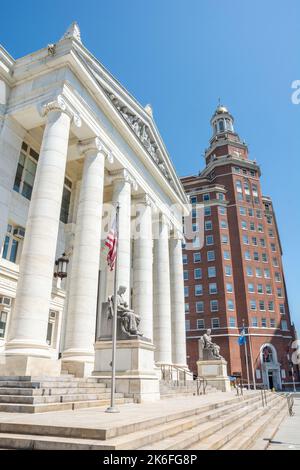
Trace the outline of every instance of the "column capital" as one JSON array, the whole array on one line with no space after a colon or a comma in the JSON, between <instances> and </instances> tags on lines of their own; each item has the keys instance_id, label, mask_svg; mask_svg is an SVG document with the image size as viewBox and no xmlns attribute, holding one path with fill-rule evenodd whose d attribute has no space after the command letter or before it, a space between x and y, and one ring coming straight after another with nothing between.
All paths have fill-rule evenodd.
<instances>
[{"instance_id":1,"label":"column capital","mask_svg":"<svg viewBox=\"0 0 300 470\"><path fill-rule=\"evenodd\" d=\"M112 182L117 181L124 181L129 183L134 191L137 191L138 187L138 185L135 179L127 169L124 168L122 169L111 173L112 181Z\"/></svg>"},{"instance_id":2,"label":"column capital","mask_svg":"<svg viewBox=\"0 0 300 470\"><path fill-rule=\"evenodd\" d=\"M173 229L173 225L170 219L166 214L162 213L161 213L160 217L161 221L162 224L167 225L168 229L171 230Z\"/></svg>"},{"instance_id":3,"label":"column capital","mask_svg":"<svg viewBox=\"0 0 300 470\"><path fill-rule=\"evenodd\" d=\"M40 109L40 113L42 117L43 117L47 116L49 112L56 111L58 111L66 113L70 118L71 122L73 122L76 127L80 128L82 123L79 114L75 112L72 108L67 102L65 98L60 94L52 100L46 102L41 105Z\"/></svg>"},{"instance_id":4,"label":"column capital","mask_svg":"<svg viewBox=\"0 0 300 470\"><path fill-rule=\"evenodd\" d=\"M134 204L139 205L137 204L141 205L150 206L155 213L157 211L157 207L155 203L151 197L146 193L143 194L137 195L133 200Z\"/></svg>"},{"instance_id":5,"label":"column capital","mask_svg":"<svg viewBox=\"0 0 300 470\"><path fill-rule=\"evenodd\" d=\"M97 136L79 142L78 146L80 151L80 153L84 154L93 153L102 153L109 162L109 163L113 163L114 160L112 152L107 147L99 136Z\"/></svg>"}]
</instances>

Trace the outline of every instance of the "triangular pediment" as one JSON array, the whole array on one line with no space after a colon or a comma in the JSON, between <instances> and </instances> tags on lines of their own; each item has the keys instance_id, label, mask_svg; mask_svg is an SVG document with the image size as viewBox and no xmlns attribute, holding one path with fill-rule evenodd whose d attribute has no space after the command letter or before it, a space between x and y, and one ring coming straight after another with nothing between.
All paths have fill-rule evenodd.
<instances>
[{"instance_id":1,"label":"triangular pediment","mask_svg":"<svg viewBox=\"0 0 300 470\"><path fill-rule=\"evenodd\" d=\"M136 138L147 152L152 161L157 167L165 179L177 194L183 202L187 202L184 190L175 170L168 153L157 128L154 121L149 105L145 108L140 104L137 101L86 49L76 44L75 46L77 56L84 62L85 66L101 88L112 105L118 111L120 118L124 120Z\"/></svg>"}]
</instances>

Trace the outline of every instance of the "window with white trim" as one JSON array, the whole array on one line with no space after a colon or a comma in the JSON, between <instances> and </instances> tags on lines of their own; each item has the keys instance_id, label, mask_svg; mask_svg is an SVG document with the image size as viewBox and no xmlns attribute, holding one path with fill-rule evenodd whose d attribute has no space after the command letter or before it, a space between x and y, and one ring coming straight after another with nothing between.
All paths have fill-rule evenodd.
<instances>
[{"instance_id":1,"label":"window with white trim","mask_svg":"<svg viewBox=\"0 0 300 470\"><path fill-rule=\"evenodd\" d=\"M23 141L22 145L14 183L13 189L29 200L31 199L32 191L34 183L37 166L38 159L39 157L38 153L27 144Z\"/></svg>"}]
</instances>

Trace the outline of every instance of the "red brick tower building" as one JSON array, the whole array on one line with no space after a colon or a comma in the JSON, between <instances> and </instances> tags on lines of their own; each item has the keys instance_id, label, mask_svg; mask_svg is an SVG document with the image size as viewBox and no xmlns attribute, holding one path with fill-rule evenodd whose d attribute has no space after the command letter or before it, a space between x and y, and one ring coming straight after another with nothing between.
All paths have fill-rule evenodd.
<instances>
[{"instance_id":1,"label":"red brick tower building","mask_svg":"<svg viewBox=\"0 0 300 470\"><path fill-rule=\"evenodd\" d=\"M213 132L209 147L205 152L206 167L199 174L181 178L192 205L192 249L183 249L188 366L196 373L196 362L198 358L198 339L208 327L212 329L212 335L221 347L221 353L228 362L228 373L234 375L240 374L246 381L248 376L246 364L245 347L238 345L238 336L243 324L250 329L247 345L250 383L253 383L253 371L256 383L264 383L270 387L281 388L292 386L294 381L299 383L299 374L296 366L293 379L291 361L292 343L295 339L295 332L290 316L282 262L282 250L274 211L271 199L262 195L260 184L260 169L256 162L249 159L247 145L241 141L234 129L234 118L224 106L219 106L211 119Z\"/></svg>"}]
</instances>

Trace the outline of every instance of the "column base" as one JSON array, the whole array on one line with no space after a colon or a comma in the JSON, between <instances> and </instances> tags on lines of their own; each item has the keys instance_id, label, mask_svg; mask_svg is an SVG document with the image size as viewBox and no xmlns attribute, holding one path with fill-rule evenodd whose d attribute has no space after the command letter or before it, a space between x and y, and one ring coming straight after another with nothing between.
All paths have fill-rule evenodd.
<instances>
[{"instance_id":1,"label":"column base","mask_svg":"<svg viewBox=\"0 0 300 470\"><path fill-rule=\"evenodd\" d=\"M230 383L227 373L227 360L223 359L209 360L203 360L197 361L198 375L199 377L203 377L207 380L207 384L218 389L218 390L226 392L231 390Z\"/></svg>"},{"instance_id":2,"label":"column base","mask_svg":"<svg viewBox=\"0 0 300 470\"><path fill-rule=\"evenodd\" d=\"M61 373L61 361L53 359L37 357L33 356L13 355L9 356L4 354L0 356L0 375L3 376L59 376Z\"/></svg>"},{"instance_id":3,"label":"column base","mask_svg":"<svg viewBox=\"0 0 300 470\"><path fill-rule=\"evenodd\" d=\"M62 370L67 373L72 374L76 377L86 377L91 375L94 368L94 352L81 351L75 350L71 350L64 351L62 357Z\"/></svg>"},{"instance_id":4,"label":"column base","mask_svg":"<svg viewBox=\"0 0 300 470\"><path fill-rule=\"evenodd\" d=\"M123 340L117 341L116 366L116 391L132 397L138 403L149 401L155 401L160 399L159 384L159 379L155 370L154 359L154 352L155 348L153 344L147 341L140 339L132 339L130 340ZM112 345L111 341L97 341L95 345L95 368L93 375L101 378L109 384L111 380L111 371Z\"/></svg>"}]
</instances>

